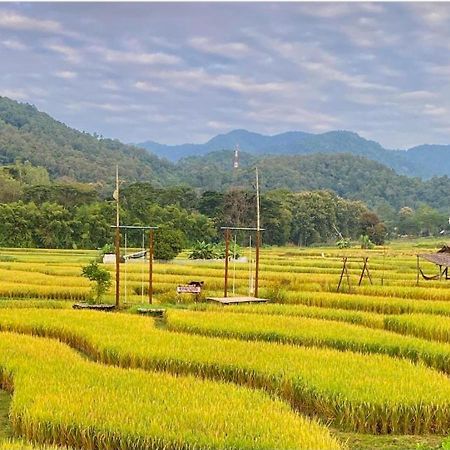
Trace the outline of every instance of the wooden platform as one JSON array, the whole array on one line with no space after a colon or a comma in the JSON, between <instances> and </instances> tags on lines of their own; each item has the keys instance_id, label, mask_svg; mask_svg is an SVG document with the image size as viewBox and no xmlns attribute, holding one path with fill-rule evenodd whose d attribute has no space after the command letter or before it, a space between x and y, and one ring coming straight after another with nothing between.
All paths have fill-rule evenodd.
<instances>
[{"instance_id":1,"label":"wooden platform","mask_svg":"<svg viewBox=\"0 0 450 450\"><path fill-rule=\"evenodd\" d=\"M264 303L270 301L267 299L252 297L248 297L250 296L246 297L208 297L207 299L208 301L212 301L220 303L224 305L238 304L249 303Z\"/></svg>"},{"instance_id":2,"label":"wooden platform","mask_svg":"<svg viewBox=\"0 0 450 450\"><path fill-rule=\"evenodd\" d=\"M84 309L88 310L107 311L112 311L115 309L115 305L107 304L93 304L81 303L77 303L73 305L73 309Z\"/></svg>"}]
</instances>

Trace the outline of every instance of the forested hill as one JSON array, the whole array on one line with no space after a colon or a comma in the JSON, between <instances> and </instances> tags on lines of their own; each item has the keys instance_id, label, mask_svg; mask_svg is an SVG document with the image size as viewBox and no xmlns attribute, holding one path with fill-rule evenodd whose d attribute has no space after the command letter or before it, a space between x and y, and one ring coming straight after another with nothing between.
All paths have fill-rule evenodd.
<instances>
[{"instance_id":1,"label":"forested hill","mask_svg":"<svg viewBox=\"0 0 450 450\"><path fill-rule=\"evenodd\" d=\"M385 149L377 142L365 139L357 134L349 131L333 131L320 134L315 134L293 131L272 136L268 136L243 130L235 130L225 134L221 134L202 144L163 145L152 141L148 141L137 145L159 156L175 161L184 157L204 155L210 152L226 149L234 149L238 144L242 151L257 155L303 155L315 153L352 153L384 164L402 174L412 176L419 176L425 178L430 178L434 176L450 175L450 145L425 145L412 148L406 151Z\"/></svg>"},{"instance_id":2,"label":"forested hill","mask_svg":"<svg viewBox=\"0 0 450 450\"><path fill-rule=\"evenodd\" d=\"M241 152L240 168L237 174L232 173L233 150L214 152L201 156L185 158L176 163L169 162L138 148L123 144L116 140L105 139L75 130L39 111L33 106L0 97L0 166L16 162L29 162L33 165L43 167L49 172L51 179L66 182L71 179L81 182L98 182L106 186L101 192L110 192L115 170L115 164L119 164L122 179L129 183L136 181L150 182L155 188L183 184L197 188L201 191L212 190L223 191L232 186L239 186L250 190L254 179L254 172L250 169L257 165L260 169L263 189L286 189L294 192L304 190L329 189L346 198L363 200L371 207L388 206L396 210L405 206L416 207L423 202L443 211L450 211L450 181L448 177L433 178L427 181L399 175L384 165L353 154L329 154L315 153L304 155L259 155ZM408 151L420 155L434 153L433 148L426 147ZM447 151L443 147L441 157ZM378 146L373 142L374 152ZM248 142L253 138L249 135Z\"/></svg>"},{"instance_id":3,"label":"forested hill","mask_svg":"<svg viewBox=\"0 0 450 450\"><path fill-rule=\"evenodd\" d=\"M75 130L39 111L32 105L19 103L4 97L0 97L0 165L8 164L17 160L28 161L33 164L45 167L53 178L66 177L85 182L109 182L114 178L116 164L120 165L122 177L130 181L147 179L156 185L164 185L177 180L171 164L141 149L123 144L117 140L105 139Z\"/></svg>"},{"instance_id":4,"label":"forested hill","mask_svg":"<svg viewBox=\"0 0 450 450\"><path fill-rule=\"evenodd\" d=\"M426 181L416 178L399 175L393 170L379 163L351 154L316 154L300 156L273 156L259 157L241 152L240 167L234 175L232 170L233 150L210 153L201 157L189 157L178 162L180 176L182 181L195 187L214 190L222 190L232 186L251 188L255 175L252 168L257 165L260 171L263 189L287 189L295 192L305 190L329 189L346 198L363 200L371 207L389 206L397 210L404 206L416 207L423 202L440 209L450 209L450 200L447 193L450 192L450 179L446 177L435 177Z\"/></svg>"}]
</instances>

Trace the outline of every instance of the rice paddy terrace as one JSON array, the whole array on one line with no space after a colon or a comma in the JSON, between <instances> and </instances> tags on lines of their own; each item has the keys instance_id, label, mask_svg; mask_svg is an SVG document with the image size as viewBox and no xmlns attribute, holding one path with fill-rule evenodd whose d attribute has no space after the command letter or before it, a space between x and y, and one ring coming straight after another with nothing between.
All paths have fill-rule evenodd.
<instances>
[{"instance_id":1,"label":"rice paddy terrace","mask_svg":"<svg viewBox=\"0 0 450 450\"><path fill-rule=\"evenodd\" d=\"M0 449L264 449L450 449L450 280L422 280L416 286L416 254L437 250L437 241L401 242L373 250L321 248L264 248L261 253L260 296L270 299L270 303L224 306L203 302L203 297L223 295L223 262L190 261L184 254L171 263L154 263L154 306L166 309L163 319L135 314L146 301L146 266L140 262L122 265L122 308L119 312L73 311L72 303L89 299L91 286L80 274L81 268L96 256L96 252L28 249L0 249L0 379L3 390L0 396ZM249 295L249 265L241 261L230 265L229 291L241 296ZM194 280L204 281L204 291L198 302L189 294L176 295L176 286ZM344 257L349 257L350 287L345 277L341 292L336 292ZM368 261L372 284L367 276L358 287L364 256ZM424 273L437 271L431 263L421 262ZM114 303L113 287L104 300Z\"/></svg>"}]
</instances>

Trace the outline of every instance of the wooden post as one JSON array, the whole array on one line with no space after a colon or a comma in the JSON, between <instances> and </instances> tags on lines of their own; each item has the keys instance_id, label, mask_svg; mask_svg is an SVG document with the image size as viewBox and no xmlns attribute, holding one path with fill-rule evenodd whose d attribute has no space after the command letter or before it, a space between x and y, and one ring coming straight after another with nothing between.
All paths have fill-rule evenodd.
<instances>
[{"instance_id":1,"label":"wooden post","mask_svg":"<svg viewBox=\"0 0 450 450\"><path fill-rule=\"evenodd\" d=\"M225 229L225 263L224 284L224 295L225 299L227 297L228 285L228 273L229 255L230 235L231 233L229 228Z\"/></svg>"},{"instance_id":2,"label":"wooden post","mask_svg":"<svg viewBox=\"0 0 450 450\"><path fill-rule=\"evenodd\" d=\"M120 228L116 225L115 232L115 267L116 271L115 290L115 306L118 308L120 305Z\"/></svg>"},{"instance_id":3,"label":"wooden post","mask_svg":"<svg viewBox=\"0 0 450 450\"><path fill-rule=\"evenodd\" d=\"M369 279L371 285L372 284L373 284L369 270L368 265L368 257L363 257L363 267L359 281L358 286L361 286L362 281L364 277L364 276L366 272Z\"/></svg>"},{"instance_id":4,"label":"wooden post","mask_svg":"<svg viewBox=\"0 0 450 450\"><path fill-rule=\"evenodd\" d=\"M366 265L366 258L363 258L363 267L358 284L358 286L361 286L362 281L364 276Z\"/></svg>"},{"instance_id":5,"label":"wooden post","mask_svg":"<svg viewBox=\"0 0 450 450\"><path fill-rule=\"evenodd\" d=\"M116 165L116 188L113 194L113 196L116 201L116 219L115 242L115 254L116 280L115 305L118 309L120 305L120 239L120 210L119 203L120 199L119 190L119 174L118 165Z\"/></svg>"},{"instance_id":6,"label":"wooden post","mask_svg":"<svg viewBox=\"0 0 450 450\"><path fill-rule=\"evenodd\" d=\"M366 272L369 279L371 285L373 285L373 284L370 272L369 273L368 258L366 258Z\"/></svg>"},{"instance_id":7,"label":"wooden post","mask_svg":"<svg viewBox=\"0 0 450 450\"><path fill-rule=\"evenodd\" d=\"M337 293L340 290L342 282L344 275L346 275L349 291L351 291L350 277L348 271L347 266L347 262L348 258L347 257L343 257L342 259L343 261L343 265L342 270L340 276L339 282L337 288Z\"/></svg>"},{"instance_id":8,"label":"wooden post","mask_svg":"<svg viewBox=\"0 0 450 450\"><path fill-rule=\"evenodd\" d=\"M258 295L259 273L259 260L261 240L260 225L260 204L259 181L259 176L258 169L256 166L255 170L256 180L256 202L257 200L256 209L257 218L256 235L256 252L255 259L256 257L255 266L255 282L254 295L257 299Z\"/></svg>"},{"instance_id":9,"label":"wooden post","mask_svg":"<svg viewBox=\"0 0 450 450\"><path fill-rule=\"evenodd\" d=\"M148 294L148 298L149 304L152 304L153 288L153 266L154 244L154 230L150 228L149 233L149 279Z\"/></svg>"},{"instance_id":10,"label":"wooden post","mask_svg":"<svg viewBox=\"0 0 450 450\"><path fill-rule=\"evenodd\" d=\"M347 276L347 281L349 289L349 292L351 292L351 291L350 274L349 274L347 266L347 257L346 259L345 268L346 278Z\"/></svg>"},{"instance_id":11,"label":"wooden post","mask_svg":"<svg viewBox=\"0 0 450 450\"><path fill-rule=\"evenodd\" d=\"M420 268L419 261L419 255L417 255L417 277L416 284L418 287L419 283Z\"/></svg>"},{"instance_id":12,"label":"wooden post","mask_svg":"<svg viewBox=\"0 0 450 450\"><path fill-rule=\"evenodd\" d=\"M255 266L255 282L254 295L257 299L258 295L259 275L259 265L260 253L261 237L261 233L259 229L256 232L256 245Z\"/></svg>"}]
</instances>

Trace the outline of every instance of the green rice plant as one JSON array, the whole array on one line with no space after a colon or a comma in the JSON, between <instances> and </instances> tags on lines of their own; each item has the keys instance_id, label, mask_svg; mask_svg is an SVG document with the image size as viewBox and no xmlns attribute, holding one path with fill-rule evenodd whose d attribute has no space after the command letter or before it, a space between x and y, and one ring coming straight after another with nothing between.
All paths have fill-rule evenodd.
<instances>
[{"instance_id":1,"label":"green rice plant","mask_svg":"<svg viewBox=\"0 0 450 450\"><path fill-rule=\"evenodd\" d=\"M22 440L17 440L10 439L0 442L0 450L71 450L67 447L63 447L51 446L42 444L34 444L28 443Z\"/></svg>"},{"instance_id":2,"label":"green rice plant","mask_svg":"<svg viewBox=\"0 0 450 450\"><path fill-rule=\"evenodd\" d=\"M293 292L288 294L286 302L292 304L301 304L311 306L351 310L374 312L385 314L400 314L416 312L441 315L450 316L450 302L446 301L432 301L395 298L385 299L381 297L377 297L353 294L315 292ZM260 295L264 296L264 290Z\"/></svg>"},{"instance_id":3,"label":"green rice plant","mask_svg":"<svg viewBox=\"0 0 450 450\"><path fill-rule=\"evenodd\" d=\"M450 424L450 381L446 376L419 364L378 354L367 355L322 348L297 347L275 343L255 342L204 337L162 330L151 319L131 315L62 310L13 310L1 309L0 314L0 329L57 338L101 362L129 367L168 371L177 375L192 374L200 377L232 382L264 390L280 396L298 410L313 416L317 416L339 428L356 431L379 433L435 433L446 432Z\"/></svg>"},{"instance_id":4,"label":"green rice plant","mask_svg":"<svg viewBox=\"0 0 450 450\"><path fill-rule=\"evenodd\" d=\"M222 305L215 305L211 304L196 304L191 306L190 309L200 311L220 311L230 313L249 313L263 315L267 315L297 317L295 316L333 320L347 322L367 326L373 328L384 328L384 316L380 314L367 312L337 309L321 307L309 306L300 304L296 305L288 304L290 305L272 303L253 305L255 304L248 304L234 305L225 309Z\"/></svg>"},{"instance_id":5,"label":"green rice plant","mask_svg":"<svg viewBox=\"0 0 450 450\"><path fill-rule=\"evenodd\" d=\"M420 361L429 366L450 374L450 344L431 342L414 337L399 335L394 332L377 329L371 329L348 323L301 317L273 316L253 314L237 314L222 312L201 312L174 310L170 310L165 313L168 330L200 334L210 336L285 343L299 345L329 347L341 350L349 350L367 353L378 353L410 359L414 362Z\"/></svg>"},{"instance_id":6,"label":"green rice plant","mask_svg":"<svg viewBox=\"0 0 450 450\"><path fill-rule=\"evenodd\" d=\"M15 270L0 270L0 277L10 283L16 283L23 284L25 280L27 284L36 285L60 286L63 282L66 287L71 286L69 287L89 286L89 282L79 276L79 272L76 276L64 276L64 277L46 274L35 271L31 272Z\"/></svg>"},{"instance_id":7,"label":"green rice plant","mask_svg":"<svg viewBox=\"0 0 450 450\"><path fill-rule=\"evenodd\" d=\"M79 287L66 287L33 285L9 283L0 283L0 297L13 298L38 298L58 300L69 300L84 301L88 299L89 295L89 288Z\"/></svg>"},{"instance_id":8,"label":"green rice plant","mask_svg":"<svg viewBox=\"0 0 450 450\"><path fill-rule=\"evenodd\" d=\"M0 333L0 356L1 380L4 388L14 391L10 414L13 430L28 440L44 444L57 444L80 448L105 450L116 449L224 449L308 449L313 448L336 449L341 447L323 426L297 415L283 402L269 398L266 394L225 383L200 380L191 376L175 377L169 374L119 369L90 362L66 346L56 341L7 333ZM45 379L45 390L41 384Z\"/></svg>"},{"instance_id":9,"label":"green rice plant","mask_svg":"<svg viewBox=\"0 0 450 450\"><path fill-rule=\"evenodd\" d=\"M450 317L440 317L424 314L406 314L399 316L387 316L384 320L385 328L394 331L398 333L416 336L427 339L445 342L450 342Z\"/></svg>"},{"instance_id":10,"label":"green rice plant","mask_svg":"<svg viewBox=\"0 0 450 450\"><path fill-rule=\"evenodd\" d=\"M69 309L73 307L73 302L57 301L38 299L29 299L15 300L0 298L0 308L34 308L57 309Z\"/></svg>"},{"instance_id":11,"label":"green rice plant","mask_svg":"<svg viewBox=\"0 0 450 450\"><path fill-rule=\"evenodd\" d=\"M357 289L362 293L373 296L394 297L412 299L439 300L450 300L450 293L447 289L443 289L428 287L416 287L413 282L408 286L389 286L385 287L383 286L367 285Z\"/></svg>"}]
</instances>

